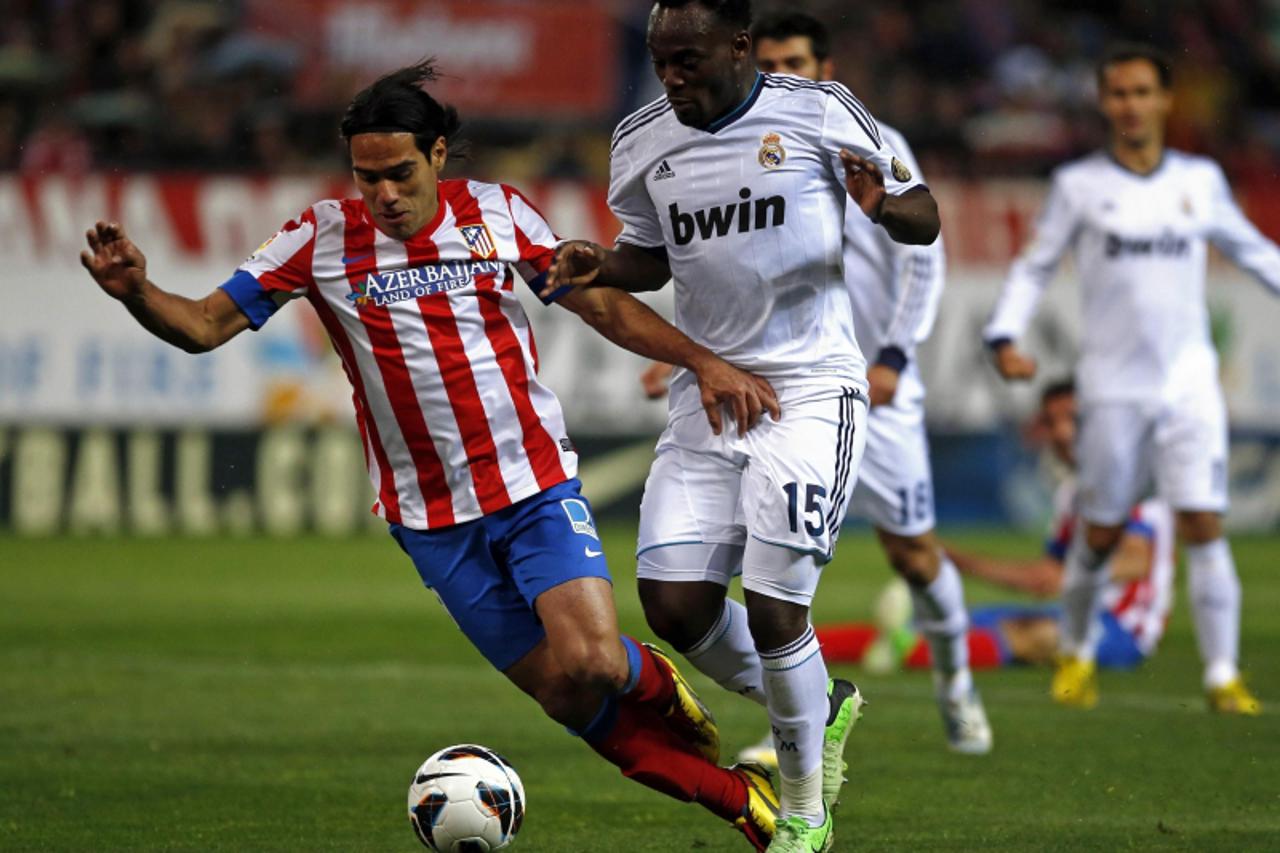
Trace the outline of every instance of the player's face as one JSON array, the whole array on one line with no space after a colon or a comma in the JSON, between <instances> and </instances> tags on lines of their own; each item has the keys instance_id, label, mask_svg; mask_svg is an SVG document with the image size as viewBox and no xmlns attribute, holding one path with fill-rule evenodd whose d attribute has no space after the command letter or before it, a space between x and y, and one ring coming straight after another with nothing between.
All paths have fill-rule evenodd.
<instances>
[{"instance_id":1,"label":"player's face","mask_svg":"<svg viewBox=\"0 0 1280 853\"><path fill-rule=\"evenodd\" d=\"M811 39L806 36L792 36L782 40L767 38L762 38L754 42L754 53L757 66L760 71L769 73L792 74L810 79L823 81L831 79L833 62L829 59L819 61L814 54Z\"/></svg>"},{"instance_id":2,"label":"player's face","mask_svg":"<svg viewBox=\"0 0 1280 853\"><path fill-rule=\"evenodd\" d=\"M1048 438L1050 449L1061 462L1070 467L1075 468L1075 449L1077 410L1074 394L1057 394L1043 403L1041 414L1042 423Z\"/></svg>"},{"instance_id":3,"label":"player's face","mask_svg":"<svg viewBox=\"0 0 1280 853\"><path fill-rule=\"evenodd\" d=\"M751 63L751 42L748 32L735 30L697 2L680 8L663 8L655 5L649 21L648 44L654 69L666 92L676 118L685 125L700 128L705 127L737 105L741 98L740 82Z\"/></svg>"},{"instance_id":4,"label":"player's face","mask_svg":"<svg viewBox=\"0 0 1280 853\"><path fill-rule=\"evenodd\" d=\"M350 139L350 151L355 182L377 227L391 237L405 241L419 231L435 214L438 206L437 192L438 174L448 156L444 139L438 138L429 157L419 150L412 134L406 132L357 134Z\"/></svg>"},{"instance_id":5,"label":"player's face","mask_svg":"<svg viewBox=\"0 0 1280 853\"><path fill-rule=\"evenodd\" d=\"M1162 86L1157 68L1144 58L1110 64L1103 71L1100 81L1100 107L1116 140L1135 146L1144 145L1161 136L1172 104L1171 93Z\"/></svg>"}]
</instances>

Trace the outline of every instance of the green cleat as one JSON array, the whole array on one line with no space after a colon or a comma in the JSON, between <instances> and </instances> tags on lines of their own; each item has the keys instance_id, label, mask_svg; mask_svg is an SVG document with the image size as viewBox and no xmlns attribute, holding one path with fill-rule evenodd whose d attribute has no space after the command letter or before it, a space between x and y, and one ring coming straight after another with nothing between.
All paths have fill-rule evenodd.
<instances>
[{"instance_id":1,"label":"green cleat","mask_svg":"<svg viewBox=\"0 0 1280 853\"><path fill-rule=\"evenodd\" d=\"M767 849L768 853L824 853L833 849L834 841L834 830L832 812L827 808L823 825L811 828L803 817L794 817L778 820L772 842Z\"/></svg>"},{"instance_id":2,"label":"green cleat","mask_svg":"<svg viewBox=\"0 0 1280 853\"><path fill-rule=\"evenodd\" d=\"M779 801L768 770L762 766L751 762L741 762L728 769L742 778L746 784L748 797L741 814L734 822L734 826L742 833L759 853L764 853L774 834L779 808Z\"/></svg>"},{"instance_id":3,"label":"green cleat","mask_svg":"<svg viewBox=\"0 0 1280 853\"><path fill-rule=\"evenodd\" d=\"M824 735L823 752L823 800L829 812L836 806L844 782L847 765L844 759L844 750L849 734L860 717L865 701L855 684L843 679L829 679L828 692L830 707Z\"/></svg>"},{"instance_id":4,"label":"green cleat","mask_svg":"<svg viewBox=\"0 0 1280 853\"><path fill-rule=\"evenodd\" d=\"M646 647L661 666L665 666L674 681L675 689L670 708L665 713L666 725L711 762L718 763L720 755L720 739L715 719L668 655L655 646L645 642Z\"/></svg>"}]
</instances>

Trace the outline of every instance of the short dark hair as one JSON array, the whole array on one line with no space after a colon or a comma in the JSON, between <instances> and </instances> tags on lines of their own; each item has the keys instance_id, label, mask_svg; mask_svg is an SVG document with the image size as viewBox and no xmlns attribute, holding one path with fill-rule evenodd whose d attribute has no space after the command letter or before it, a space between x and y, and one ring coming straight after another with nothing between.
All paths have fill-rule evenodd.
<instances>
[{"instance_id":1,"label":"short dark hair","mask_svg":"<svg viewBox=\"0 0 1280 853\"><path fill-rule=\"evenodd\" d=\"M1162 88L1167 89L1171 88L1173 80L1172 60L1165 52L1153 45L1141 42L1124 42L1111 45L1104 53L1097 66L1097 80L1100 88L1104 82L1105 71L1112 66L1120 63L1138 60L1148 62L1155 68Z\"/></svg>"},{"instance_id":2,"label":"short dark hair","mask_svg":"<svg viewBox=\"0 0 1280 853\"><path fill-rule=\"evenodd\" d=\"M1045 386L1041 393L1040 402L1042 407L1046 405L1052 400L1056 398L1075 394L1076 390L1075 382L1073 378L1063 378L1051 382Z\"/></svg>"},{"instance_id":3,"label":"short dark hair","mask_svg":"<svg viewBox=\"0 0 1280 853\"><path fill-rule=\"evenodd\" d=\"M783 41L793 37L805 37L810 40L812 51L816 59L820 61L827 59L830 54L830 37L826 26L816 18L803 12L795 11L785 11L767 15L755 22L751 27L751 35L754 42L763 39Z\"/></svg>"},{"instance_id":4,"label":"short dark hair","mask_svg":"<svg viewBox=\"0 0 1280 853\"><path fill-rule=\"evenodd\" d=\"M424 83L436 80L439 75L433 58L427 58L414 65L403 68L385 75L357 94L350 103L340 123L340 134L349 145L352 137L361 133L378 132L384 133L405 132L413 134L417 148L428 156L438 137L442 137L451 145L461 125L456 108L439 103L421 87Z\"/></svg>"},{"instance_id":5,"label":"short dark hair","mask_svg":"<svg viewBox=\"0 0 1280 853\"><path fill-rule=\"evenodd\" d=\"M723 22L742 29L750 29L752 17L750 0L656 0L656 6L660 8L682 8L695 3L707 9L717 16Z\"/></svg>"}]
</instances>

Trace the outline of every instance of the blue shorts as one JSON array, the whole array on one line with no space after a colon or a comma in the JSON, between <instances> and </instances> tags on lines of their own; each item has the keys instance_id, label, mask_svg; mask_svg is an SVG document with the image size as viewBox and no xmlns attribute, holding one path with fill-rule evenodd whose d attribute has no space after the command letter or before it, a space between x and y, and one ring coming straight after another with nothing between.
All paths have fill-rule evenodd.
<instances>
[{"instance_id":1,"label":"blue shorts","mask_svg":"<svg viewBox=\"0 0 1280 853\"><path fill-rule=\"evenodd\" d=\"M1058 621L1061 617L1061 608L1055 605L1029 605L1012 604L975 607L970 614L971 627L988 630L998 641L1002 664L1014 663L1006 638L999 629L1000 622L1015 619L1050 618ZM1137 644L1133 634L1122 626L1111 612L1105 611L1101 614L1102 634L1096 653L1096 662L1099 667L1125 669L1134 668L1144 660L1145 656Z\"/></svg>"},{"instance_id":2,"label":"blue shorts","mask_svg":"<svg viewBox=\"0 0 1280 853\"><path fill-rule=\"evenodd\" d=\"M492 665L502 672L520 660L546 636L533 607L538 595L565 582L583 577L598 577L611 582L589 504L580 494L580 482L574 478L480 519L437 530L422 531L391 524L390 533L412 560L425 585L435 591L460 629Z\"/></svg>"}]
</instances>

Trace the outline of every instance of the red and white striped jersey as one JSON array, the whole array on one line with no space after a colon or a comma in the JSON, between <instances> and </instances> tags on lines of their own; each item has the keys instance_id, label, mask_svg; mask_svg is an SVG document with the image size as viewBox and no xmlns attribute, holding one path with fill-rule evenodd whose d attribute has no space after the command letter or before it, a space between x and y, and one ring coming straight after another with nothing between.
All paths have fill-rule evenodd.
<instances>
[{"instance_id":1,"label":"red and white striped jersey","mask_svg":"<svg viewBox=\"0 0 1280 853\"><path fill-rule=\"evenodd\" d=\"M1158 499L1148 499L1134 508L1126 525L1126 535L1137 535L1150 540L1152 548L1151 566L1146 576L1129 581L1109 583L1103 595L1103 608L1112 614L1120 625L1132 634L1137 645L1144 655L1150 655L1155 649L1163 635L1174 601L1175 551L1175 526L1173 512L1168 504ZM1076 483L1068 479L1060 485L1055 495L1055 511L1047 551L1060 560L1064 559L1076 525Z\"/></svg>"},{"instance_id":2,"label":"red and white striped jersey","mask_svg":"<svg viewBox=\"0 0 1280 853\"><path fill-rule=\"evenodd\" d=\"M376 497L375 514L414 529L435 529L485 516L575 476L578 458L567 436L559 401L536 379L537 357L530 323L514 292L512 267L537 290L552 259L557 236L531 203L511 186L448 179L439 183L439 208L435 218L405 242L377 230L362 199L322 200L289 223L242 264L223 288L258 329L284 302L304 296L316 309L353 387L353 404Z\"/></svg>"}]
</instances>

